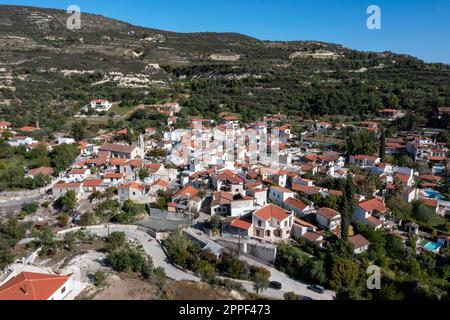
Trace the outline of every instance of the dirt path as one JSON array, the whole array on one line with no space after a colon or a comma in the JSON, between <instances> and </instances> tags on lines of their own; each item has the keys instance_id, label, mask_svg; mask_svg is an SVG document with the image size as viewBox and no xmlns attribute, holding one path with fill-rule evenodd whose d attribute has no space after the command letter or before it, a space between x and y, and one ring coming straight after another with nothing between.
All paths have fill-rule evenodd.
<instances>
[{"instance_id":1,"label":"dirt path","mask_svg":"<svg viewBox=\"0 0 450 320\"><path fill-rule=\"evenodd\" d=\"M94 298L94 300L151 300L159 293L159 289L154 285L150 284L150 283L140 279L121 274L122 275L113 275L109 277L108 281L108 287L97 294Z\"/></svg>"}]
</instances>

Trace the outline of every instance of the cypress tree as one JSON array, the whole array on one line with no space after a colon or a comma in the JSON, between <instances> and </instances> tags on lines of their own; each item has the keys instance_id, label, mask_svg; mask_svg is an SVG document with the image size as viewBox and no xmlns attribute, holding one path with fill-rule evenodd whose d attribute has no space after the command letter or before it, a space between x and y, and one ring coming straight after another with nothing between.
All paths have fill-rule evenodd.
<instances>
[{"instance_id":1,"label":"cypress tree","mask_svg":"<svg viewBox=\"0 0 450 320\"><path fill-rule=\"evenodd\" d=\"M379 156L381 160L381 162L385 162L386 148L386 144L385 129L383 128L380 139L380 143Z\"/></svg>"},{"instance_id":2,"label":"cypress tree","mask_svg":"<svg viewBox=\"0 0 450 320\"><path fill-rule=\"evenodd\" d=\"M355 209L355 187L351 177L347 179L345 185L344 199L343 206L341 224L341 236L344 241L348 241L348 236L349 238L348 232L350 224L350 221Z\"/></svg>"}]
</instances>

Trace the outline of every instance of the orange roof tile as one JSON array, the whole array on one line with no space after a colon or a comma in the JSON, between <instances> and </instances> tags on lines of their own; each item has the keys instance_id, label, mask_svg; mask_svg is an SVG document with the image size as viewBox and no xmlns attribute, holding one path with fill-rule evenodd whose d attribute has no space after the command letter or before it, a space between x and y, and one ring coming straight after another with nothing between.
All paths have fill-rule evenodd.
<instances>
[{"instance_id":1,"label":"orange roof tile","mask_svg":"<svg viewBox=\"0 0 450 320\"><path fill-rule=\"evenodd\" d=\"M376 198L374 198L362 202L358 204L360 208L367 212L377 211L378 212L383 213L389 210L385 205L383 202Z\"/></svg>"},{"instance_id":2,"label":"orange roof tile","mask_svg":"<svg viewBox=\"0 0 450 320\"><path fill-rule=\"evenodd\" d=\"M175 196L185 196L194 197L198 195L199 190L194 187L190 185L187 186L176 193Z\"/></svg>"},{"instance_id":3,"label":"orange roof tile","mask_svg":"<svg viewBox=\"0 0 450 320\"><path fill-rule=\"evenodd\" d=\"M289 212L275 205L271 204L270 204L260 209L253 213L257 216L265 221L270 220L268 219L273 218L279 221L280 221L284 220L290 216Z\"/></svg>"},{"instance_id":4,"label":"orange roof tile","mask_svg":"<svg viewBox=\"0 0 450 320\"><path fill-rule=\"evenodd\" d=\"M306 204L302 201L298 199L294 198L291 197L291 198L286 199L285 204L291 205L289 206L296 208L300 210L304 210L308 205Z\"/></svg>"},{"instance_id":5,"label":"orange roof tile","mask_svg":"<svg viewBox=\"0 0 450 320\"><path fill-rule=\"evenodd\" d=\"M0 288L0 300L47 300L70 279L68 276L55 275L26 272L22 272L10 280Z\"/></svg>"},{"instance_id":6,"label":"orange roof tile","mask_svg":"<svg viewBox=\"0 0 450 320\"><path fill-rule=\"evenodd\" d=\"M88 179L90 180L85 180L83 183L83 187L96 187L100 186L103 182L103 180L101 179Z\"/></svg>"},{"instance_id":7,"label":"orange roof tile","mask_svg":"<svg viewBox=\"0 0 450 320\"><path fill-rule=\"evenodd\" d=\"M251 223L241 219L242 218L238 218L232 221L231 225L232 226L239 229L246 230L250 229L252 225Z\"/></svg>"},{"instance_id":8,"label":"orange roof tile","mask_svg":"<svg viewBox=\"0 0 450 320\"><path fill-rule=\"evenodd\" d=\"M340 213L334 210L329 208L323 207L322 209L321 207L317 213L319 215L326 217L327 219L331 219L335 217L340 215Z\"/></svg>"}]
</instances>

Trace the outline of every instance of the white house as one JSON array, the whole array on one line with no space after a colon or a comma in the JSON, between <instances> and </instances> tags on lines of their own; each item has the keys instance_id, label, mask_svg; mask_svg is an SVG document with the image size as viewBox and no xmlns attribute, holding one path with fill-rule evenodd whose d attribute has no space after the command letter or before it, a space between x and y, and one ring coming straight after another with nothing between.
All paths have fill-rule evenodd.
<instances>
[{"instance_id":1,"label":"white house","mask_svg":"<svg viewBox=\"0 0 450 320\"><path fill-rule=\"evenodd\" d=\"M255 204L263 207L267 205L268 201L268 190L266 189L253 188L255 189L246 190L246 195L255 198Z\"/></svg>"},{"instance_id":2,"label":"white house","mask_svg":"<svg viewBox=\"0 0 450 320\"><path fill-rule=\"evenodd\" d=\"M254 212L252 216L253 233L253 237L270 242L277 242L288 239L290 236L294 218L294 214L272 204L270 204Z\"/></svg>"},{"instance_id":3,"label":"white house","mask_svg":"<svg viewBox=\"0 0 450 320\"><path fill-rule=\"evenodd\" d=\"M59 137L57 140L58 145L65 144L73 144L75 143L75 139L66 137Z\"/></svg>"},{"instance_id":4,"label":"white house","mask_svg":"<svg viewBox=\"0 0 450 320\"><path fill-rule=\"evenodd\" d=\"M376 229L381 229L383 224L380 219L382 215L388 212L389 210L382 201L376 198L366 200L359 203L352 217L352 222L367 224L371 225Z\"/></svg>"},{"instance_id":5,"label":"white house","mask_svg":"<svg viewBox=\"0 0 450 320\"><path fill-rule=\"evenodd\" d=\"M269 200L275 203L280 206L283 206L284 202L288 199L291 198L295 198L295 192L286 188L278 186L272 186L271 188L270 186L269 196Z\"/></svg>"},{"instance_id":6,"label":"white house","mask_svg":"<svg viewBox=\"0 0 450 320\"><path fill-rule=\"evenodd\" d=\"M81 182L85 180L91 173L90 169L72 169L69 173L69 180L73 182Z\"/></svg>"},{"instance_id":7,"label":"white house","mask_svg":"<svg viewBox=\"0 0 450 320\"><path fill-rule=\"evenodd\" d=\"M82 182L74 182L70 183L59 183L55 185L52 189L52 192L55 197L55 198L59 198L69 191L74 191L76 194L78 198L80 198L83 192L82 186Z\"/></svg>"},{"instance_id":8,"label":"white house","mask_svg":"<svg viewBox=\"0 0 450 320\"><path fill-rule=\"evenodd\" d=\"M355 156L350 156L350 164L356 165L363 168L368 167L372 167L380 163L381 159L379 157L364 155L357 155Z\"/></svg>"},{"instance_id":9,"label":"white house","mask_svg":"<svg viewBox=\"0 0 450 320\"><path fill-rule=\"evenodd\" d=\"M26 146L34 144L38 142L34 139L30 137L22 136L16 136L8 140L8 144L13 147L24 146L22 145Z\"/></svg>"},{"instance_id":10,"label":"white house","mask_svg":"<svg viewBox=\"0 0 450 320\"><path fill-rule=\"evenodd\" d=\"M120 186L119 186L118 190L119 196L119 201L122 202L127 201L125 200L130 200L136 203L142 204L146 204L150 202L150 198L146 191L146 188L144 184L137 182L133 182L128 184Z\"/></svg>"},{"instance_id":11,"label":"white house","mask_svg":"<svg viewBox=\"0 0 450 320\"><path fill-rule=\"evenodd\" d=\"M70 276L65 276L53 274L49 274L29 272L24 271L15 276L5 283L0 288L0 300L18 301L27 300L65 300L74 295L73 291L78 291L77 286Z\"/></svg>"},{"instance_id":12,"label":"white house","mask_svg":"<svg viewBox=\"0 0 450 320\"><path fill-rule=\"evenodd\" d=\"M332 209L323 207L324 208L320 208L316 214L317 223L323 228L327 230L335 230L340 227L341 223L341 214L338 212Z\"/></svg>"},{"instance_id":13,"label":"white house","mask_svg":"<svg viewBox=\"0 0 450 320\"><path fill-rule=\"evenodd\" d=\"M92 109L98 112L107 111L111 109L112 105L108 100L104 99L94 99L96 100L91 100L90 105L91 109Z\"/></svg>"},{"instance_id":14,"label":"white house","mask_svg":"<svg viewBox=\"0 0 450 320\"><path fill-rule=\"evenodd\" d=\"M10 128L11 124L10 122L4 121L0 121L0 130L6 130Z\"/></svg>"},{"instance_id":15,"label":"white house","mask_svg":"<svg viewBox=\"0 0 450 320\"><path fill-rule=\"evenodd\" d=\"M298 217L302 217L314 211L314 206L310 203L309 205L302 201L293 197L291 197L284 201L283 207L287 210L293 212Z\"/></svg>"},{"instance_id":16,"label":"white house","mask_svg":"<svg viewBox=\"0 0 450 320\"><path fill-rule=\"evenodd\" d=\"M304 236L307 232L311 232L315 233L317 231L317 227L314 225L308 222L298 218L295 218L294 223L292 229L292 236L296 238L299 238Z\"/></svg>"},{"instance_id":17,"label":"white house","mask_svg":"<svg viewBox=\"0 0 450 320\"><path fill-rule=\"evenodd\" d=\"M353 248L355 254L359 254L364 252L368 250L371 243L365 238L361 235L356 235L354 236L349 238L349 241Z\"/></svg>"}]
</instances>

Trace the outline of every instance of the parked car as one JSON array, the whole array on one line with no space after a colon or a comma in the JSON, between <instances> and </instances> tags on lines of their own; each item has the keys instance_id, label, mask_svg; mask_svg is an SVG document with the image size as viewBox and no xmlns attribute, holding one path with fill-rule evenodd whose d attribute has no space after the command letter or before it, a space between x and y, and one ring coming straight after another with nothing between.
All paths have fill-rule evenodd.
<instances>
[{"instance_id":1,"label":"parked car","mask_svg":"<svg viewBox=\"0 0 450 320\"><path fill-rule=\"evenodd\" d=\"M317 293L321 294L325 293L325 288L323 286L317 285L312 285L307 287L308 289Z\"/></svg>"},{"instance_id":2,"label":"parked car","mask_svg":"<svg viewBox=\"0 0 450 320\"><path fill-rule=\"evenodd\" d=\"M279 282L275 281L271 281L269 284L269 286L271 289L280 290L282 289L282 284Z\"/></svg>"}]
</instances>

